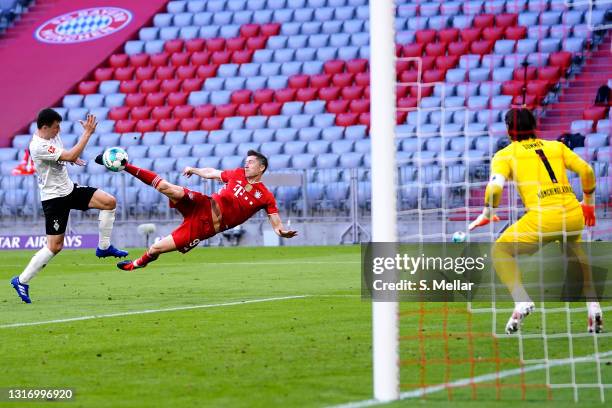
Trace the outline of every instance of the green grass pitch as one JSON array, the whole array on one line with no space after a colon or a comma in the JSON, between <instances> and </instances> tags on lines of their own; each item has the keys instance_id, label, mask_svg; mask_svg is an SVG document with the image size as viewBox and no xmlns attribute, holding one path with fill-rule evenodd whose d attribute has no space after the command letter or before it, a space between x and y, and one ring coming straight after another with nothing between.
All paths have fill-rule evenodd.
<instances>
[{"instance_id":1,"label":"green grass pitch","mask_svg":"<svg viewBox=\"0 0 612 408\"><path fill-rule=\"evenodd\" d=\"M98 260L91 251L65 250L31 282L32 305L21 304L8 280L21 271L32 255L32 251L2 252L0 307L0 388L74 388L75 398L70 407L222 406L227 407L320 407L368 399L372 397L371 358L371 303L360 298L360 247L284 247L276 248L199 248L186 255L167 254L145 269L128 273L117 270L112 260ZM516 339L498 339L496 344L491 336L465 336L470 320L473 333L491 333L490 314L467 315L465 303L449 304L447 320L443 304L426 304L422 316L417 303L402 303L401 333L402 391L414 389L420 383L432 385L519 367ZM574 406L572 390L546 390L544 369L524 374L495 381L433 393L419 399L391 404L395 406L414 404L443 407L452 399L454 406L541 406ZM563 339L549 343L550 358L567 358L568 342ZM599 390L579 390L581 406L599 406ZM578 382L593 382L593 363L576 365L575 371ZM592 338L574 342L574 356L589 355L594 351ZM570 366L552 369L549 376L559 383L571 377ZM565 330L565 316L549 316L549 330ZM612 367L609 359L603 366L604 382L612 383ZM31 403L0 402L4 406L45 406L49 402ZM532 358L539 358L542 346L535 341L529 352ZM580 314L572 330L584 331L585 321ZM610 340L600 342L600 351L611 351ZM425 342L417 340L420 326L422 335L432 334ZM536 332L539 318L534 317L530 328ZM527 384L524 402L520 385ZM439 336L446 327L448 341ZM447 352L452 363L441 362ZM54 321L28 326L23 323ZM81 320L57 321L85 317ZM134 256L143 250L132 250ZM498 356L500 364L491 361ZM612 398L608 389L605 398Z\"/></svg>"}]
</instances>

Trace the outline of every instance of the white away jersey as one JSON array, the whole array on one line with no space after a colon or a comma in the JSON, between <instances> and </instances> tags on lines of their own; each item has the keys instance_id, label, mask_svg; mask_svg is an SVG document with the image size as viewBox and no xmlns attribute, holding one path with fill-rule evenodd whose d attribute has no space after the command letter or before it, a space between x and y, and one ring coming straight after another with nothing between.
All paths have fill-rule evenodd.
<instances>
[{"instance_id":1,"label":"white away jersey","mask_svg":"<svg viewBox=\"0 0 612 408\"><path fill-rule=\"evenodd\" d=\"M47 140L40 137L34 132L30 146L30 153L35 165L40 193L41 201L66 196L72 192L74 185L69 176L64 162L58 162L59 158L63 150L63 144L59 135L54 138Z\"/></svg>"}]
</instances>

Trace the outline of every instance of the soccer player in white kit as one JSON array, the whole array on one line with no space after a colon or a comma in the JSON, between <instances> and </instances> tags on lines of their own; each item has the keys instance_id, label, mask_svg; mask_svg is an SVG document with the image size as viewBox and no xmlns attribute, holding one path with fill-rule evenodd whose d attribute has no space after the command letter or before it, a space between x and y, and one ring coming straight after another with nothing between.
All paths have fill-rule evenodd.
<instances>
[{"instance_id":1,"label":"soccer player in white kit","mask_svg":"<svg viewBox=\"0 0 612 408\"><path fill-rule=\"evenodd\" d=\"M33 135L29 148L35 165L46 226L47 244L34 255L22 273L11 280L11 284L23 302L31 303L29 292L29 281L56 255L63 249L64 236L71 208L86 211L92 208L100 210L99 219L99 243L95 254L99 257L125 257L129 253L116 248L109 243L115 218L116 200L114 196L93 187L78 185L71 180L66 169L66 163L83 166L85 162L79 158L86 146L97 125L96 116L88 115L85 121L79 121L83 127L83 133L76 145L69 149L64 149L59 133L62 117L52 109L42 109L37 118L37 130Z\"/></svg>"}]
</instances>

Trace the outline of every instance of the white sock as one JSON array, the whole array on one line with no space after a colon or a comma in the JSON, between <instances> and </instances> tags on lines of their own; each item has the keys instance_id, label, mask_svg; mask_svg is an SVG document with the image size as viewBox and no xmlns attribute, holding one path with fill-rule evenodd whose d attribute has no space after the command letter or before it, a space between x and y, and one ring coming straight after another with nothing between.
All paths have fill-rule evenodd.
<instances>
[{"instance_id":1,"label":"white sock","mask_svg":"<svg viewBox=\"0 0 612 408\"><path fill-rule=\"evenodd\" d=\"M515 305L517 305L522 302L531 302L531 300L524 287L523 284L516 284L513 289L511 293L511 295L515 303Z\"/></svg>"},{"instance_id":2,"label":"white sock","mask_svg":"<svg viewBox=\"0 0 612 408\"><path fill-rule=\"evenodd\" d=\"M589 315L590 314L596 314L601 313L601 307L599 303L600 302L587 302L587 307Z\"/></svg>"},{"instance_id":3,"label":"white sock","mask_svg":"<svg viewBox=\"0 0 612 408\"><path fill-rule=\"evenodd\" d=\"M45 246L38 251L32 258L29 263L24 270L19 276L19 283L27 284L55 255L49 248Z\"/></svg>"},{"instance_id":4,"label":"white sock","mask_svg":"<svg viewBox=\"0 0 612 408\"><path fill-rule=\"evenodd\" d=\"M115 220L115 216L116 210L114 209L112 210L100 210L99 215L99 242L98 247L101 249L105 249L109 248L110 244L110 238L112 233L113 225Z\"/></svg>"}]
</instances>

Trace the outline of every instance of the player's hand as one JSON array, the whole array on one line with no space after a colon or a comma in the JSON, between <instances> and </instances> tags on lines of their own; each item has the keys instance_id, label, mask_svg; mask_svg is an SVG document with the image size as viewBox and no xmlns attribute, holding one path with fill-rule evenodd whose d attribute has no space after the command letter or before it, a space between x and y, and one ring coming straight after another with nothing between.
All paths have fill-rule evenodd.
<instances>
[{"instance_id":1,"label":"player's hand","mask_svg":"<svg viewBox=\"0 0 612 408\"><path fill-rule=\"evenodd\" d=\"M195 168L191 167L185 167L182 174L184 174L182 175L188 178L192 176L191 175L195 174Z\"/></svg>"},{"instance_id":2,"label":"player's hand","mask_svg":"<svg viewBox=\"0 0 612 408\"><path fill-rule=\"evenodd\" d=\"M298 232L294 230L285 230L280 229L276 230L276 232L280 237L285 238L292 238L298 234Z\"/></svg>"},{"instance_id":3,"label":"player's hand","mask_svg":"<svg viewBox=\"0 0 612 408\"><path fill-rule=\"evenodd\" d=\"M585 226L587 226L591 227L596 225L596 223L595 206L593 205L588 204L583 201L581 204L582 209L584 218L584 222Z\"/></svg>"},{"instance_id":4,"label":"player's hand","mask_svg":"<svg viewBox=\"0 0 612 408\"><path fill-rule=\"evenodd\" d=\"M94 133L96 129L98 123L96 118L95 115L88 114L86 118L86 121L80 120L79 119L79 123L83 126L85 132L89 134L90 135Z\"/></svg>"},{"instance_id":5,"label":"player's hand","mask_svg":"<svg viewBox=\"0 0 612 408\"><path fill-rule=\"evenodd\" d=\"M79 166L84 166L86 165L86 161L82 160L81 158L77 158L74 162L73 164Z\"/></svg>"},{"instance_id":6,"label":"player's hand","mask_svg":"<svg viewBox=\"0 0 612 408\"><path fill-rule=\"evenodd\" d=\"M470 223L469 228L470 231L478 227L484 226L492 222L496 222L500 220L499 217L491 212L490 208L485 207L482 212L475 220Z\"/></svg>"}]
</instances>

